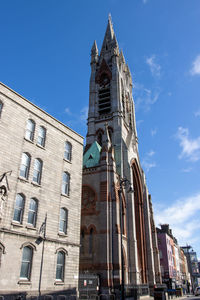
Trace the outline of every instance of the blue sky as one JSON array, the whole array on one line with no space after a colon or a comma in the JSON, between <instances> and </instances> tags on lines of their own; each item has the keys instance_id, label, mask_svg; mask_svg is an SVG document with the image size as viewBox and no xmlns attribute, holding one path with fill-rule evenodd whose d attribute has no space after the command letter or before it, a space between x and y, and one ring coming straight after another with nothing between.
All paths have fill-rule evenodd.
<instances>
[{"instance_id":1,"label":"blue sky","mask_svg":"<svg viewBox=\"0 0 200 300\"><path fill-rule=\"evenodd\" d=\"M71 1L63 0L17 0L1 0L0 34L0 81L7 85L46 111L84 136L86 135L86 116L88 103L90 68L90 50L95 39L100 50L107 24L108 14L111 13L117 39L131 70L134 84L133 94L135 103L140 157L146 176L148 187L151 194L157 223L169 223L180 245L191 244L200 256L200 114L200 0L103 0L99 1L91 0L75 0Z\"/></svg>"}]
</instances>

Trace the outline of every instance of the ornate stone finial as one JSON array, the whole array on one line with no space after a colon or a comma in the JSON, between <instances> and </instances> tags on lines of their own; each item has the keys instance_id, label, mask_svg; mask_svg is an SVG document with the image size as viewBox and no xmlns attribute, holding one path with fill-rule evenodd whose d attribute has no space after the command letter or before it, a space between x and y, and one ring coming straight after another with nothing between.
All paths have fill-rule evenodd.
<instances>
[{"instance_id":1,"label":"ornate stone finial","mask_svg":"<svg viewBox=\"0 0 200 300\"><path fill-rule=\"evenodd\" d=\"M95 40L92 47L91 51L91 55L94 55L92 56L97 55L98 55L98 50L96 42L96 40Z\"/></svg>"}]
</instances>

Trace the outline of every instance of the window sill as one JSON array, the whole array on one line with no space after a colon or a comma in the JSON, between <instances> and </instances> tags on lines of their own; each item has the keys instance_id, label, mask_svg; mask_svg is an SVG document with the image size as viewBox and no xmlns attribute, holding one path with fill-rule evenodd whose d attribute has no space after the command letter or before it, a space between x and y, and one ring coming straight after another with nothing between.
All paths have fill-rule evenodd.
<instances>
[{"instance_id":1,"label":"window sill","mask_svg":"<svg viewBox=\"0 0 200 300\"><path fill-rule=\"evenodd\" d=\"M32 181L31 184L38 187L41 187L41 184L35 183L37 182Z\"/></svg>"},{"instance_id":2,"label":"window sill","mask_svg":"<svg viewBox=\"0 0 200 300\"><path fill-rule=\"evenodd\" d=\"M63 237L68 237L68 235L63 232L58 232L58 236Z\"/></svg>"},{"instance_id":3,"label":"window sill","mask_svg":"<svg viewBox=\"0 0 200 300\"><path fill-rule=\"evenodd\" d=\"M27 230L28 229L36 231L37 230L36 227L32 226L34 225L28 224L26 226Z\"/></svg>"},{"instance_id":4,"label":"window sill","mask_svg":"<svg viewBox=\"0 0 200 300\"><path fill-rule=\"evenodd\" d=\"M27 179L24 177L19 176L18 179L23 182L27 182L28 183L29 182L28 179Z\"/></svg>"},{"instance_id":5,"label":"window sill","mask_svg":"<svg viewBox=\"0 0 200 300\"><path fill-rule=\"evenodd\" d=\"M61 193L61 196L68 198L70 198L70 196L66 194Z\"/></svg>"},{"instance_id":6,"label":"window sill","mask_svg":"<svg viewBox=\"0 0 200 300\"><path fill-rule=\"evenodd\" d=\"M27 279L28 280L24 279L20 279L18 282L18 284L25 285L31 285L31 281Z\"/></svg>"},{"instance_id":7,"label":"window sill","mask_svg":"<svg viewBox=\"0 0 200 300\"><path fill-rule=\"evenodd\" d=\"M36 146L44 150L45 150L45 147L37 143Z\"/></svg>"},{"instance_id":8,"label":"window sill","mask_svg":"<svg viewBox=\"0 0 200 300\"><path fill-rule=\"evenodd\" d=\"M64 282L62 281L56 281L55 280L54 285L64 285Z\"/></svg>"},{"instance_id":9,"label":"window sill","mask_svg":"<svg viewBox=\"0 0 200 300\"><path fill-rule=\"evenodd\" d=\"M72 164L72 161L70 160L68 160L65 158L62 159L68 163Z\"/></svg>"},{"instance_id":10,"label":"window sill","mask_svg":"<svg viewBox=\"0 0 200 300\"><path fill-rule=\"evenodd\" d=\"M21 227L23 227L23 225L17 221L14 221L14 220L10 223L14 226Z\"/></svg>"},{"instance_id":11,"label":"window sill","mask_svg":"<svg viewBox=\"0 0 200 300\"><path fill-rule=\"evenodd\" d=\"M25 136L24 138L25 140L33 144L35 143L31 140L29 138L28 140Z\"/></svg>"}]
</instances>

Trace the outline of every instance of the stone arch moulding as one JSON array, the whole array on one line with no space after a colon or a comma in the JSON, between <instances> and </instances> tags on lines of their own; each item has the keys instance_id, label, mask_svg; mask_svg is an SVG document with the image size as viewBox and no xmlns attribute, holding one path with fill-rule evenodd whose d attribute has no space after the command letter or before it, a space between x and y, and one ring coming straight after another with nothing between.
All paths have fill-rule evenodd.
<instances>
[{"instance_id":1,"label":"stone arch moulding","mask_svg":"<svg viewBox=\"0 0 200 300\"><path fill-rule=\"evenodd\" d=\"M132 182L134 189L134 197L135 217L136 237L137 241L138 263L139 270L140 274L141 282L145 284L147 281L147 268L146 249L145 228L144 218L143 197L143 190L142 185L141 172L138 163L136 159L133 159L131 163L132 174L132 178L133 182Z\"/></svg>"},{"instance_id":2,"label":"stone arch moulding","mask_svg":"<svg viewBox=\"0 0 200 300\"><path fill-rule=\"evenodd\" d=\"M57 253L62 251L63 253L64 251L65 255L68 255L68 251L64 248L62 247L60 247L56 249L55 254L57 254Z\"/></svg>"},{"instance_id":3,"label":"stone arch moulding","mask_svg":"<svg viewBox=\"0 0 200 300\"><path fill-rule=\"evenodd\" d=\"M93 229L93 233L96 234L97 234L96 226L94 224L90 224L87 230L87 233L90 234L90 230Z\"/></svg>"},{"instance_id":4,"label":"stone arch moulding","mask_svg":"<svg viewBox=\"0 0 200 300\"><path fill-rule=\"evenodd\" d=\"M30 247L35 251L37 251L37 249L35 245L33 243L29 242L25 242L21 245L20 249L23 249L25 247Z\"/></svg>"}]
</instances>

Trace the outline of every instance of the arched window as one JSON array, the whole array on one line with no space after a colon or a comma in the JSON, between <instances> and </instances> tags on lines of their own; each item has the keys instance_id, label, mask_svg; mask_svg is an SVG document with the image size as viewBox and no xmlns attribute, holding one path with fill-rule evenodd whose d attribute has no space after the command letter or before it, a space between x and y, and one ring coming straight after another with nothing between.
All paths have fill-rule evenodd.
<instances>
[{"instance_id":1,"label":"arched window","mask_svg":"<svg viewBox=\"0 0 200 300\"><path fill-rule=\"evenodd\" d=\"M35 198L31 198L30 201L28 215L28 224L34 225L33 226L34 228L36 225L37 212L38 204L37 200Z\"/></svg>"},{"instance_id":2,"label":"arched window","mask_svg":"<svg viewBox=\"0 0 200 300\"><path fill-rule=\"evenodd\" d=\"M37 144L43 147L45 146L46 134L46 129L42 126L39 127L38 135Z\"/></svg>"},{"instance_id":3,"label":"arched window","mask_svg":"<svg viewBox=\"0 0 200 300\"><path fill-rule=\"evenodd\" d=\"M66 172L63 173L62 188L62 194L68 195L69 196L70 180L70 174Z\"/></svg>"},{"instance_id":4,"label":"arched window","mask_svg":"<svg viewBox=\"0 0 200 300\"><path fill-rule=\"evenodd\" d=\"M22 223L23 213L24 209L24 205L25 199L24 195L20 194L17 194L16 199L15 205L14 214L13 220L18 222L21 223Z\"/></svg>"},{"instance_id":5,"label":"arched window","mask_svg":"<svg viewBox=\"0 0 200 300\"><path fill-rule=\"evenodd\" d=\"M29 119L27 121L26 129L25 138L29 140L33 141L34 137L35 126L35 122L33 120Z\"/></svg>"},{"instance_id":6,"label":"arched window","mask_svg":"<svg viewBox=\"0 0 200 300\"><path fill-rule=\"evenodd\" d=\"M41 180L42 168L42 162L41 160L37 158L37 160L36 158L34 163L33 178L33 182L40 184Z\"/></svg>"},{"instance_id":7,"label":"arched window","mask_svg":"<svg viewBox=\"0 0 200 300\"><path fill-rule=\"evenodd\" d=\"M59 251L57 254L57 258L56 273L56 280L64 281L64 277L65 261L65 253L63 251Z\"/></svg>"},{"instance_id":8,"label":"arched window","mask_svg":"<svg viewBox=\"0 0 200 300\"><path fill-rule=\"evenodd\" d=\"M27 246L23 248L22 261L21 265L20 278L25 279L26 279L30 280L32 264L33 250L30 246Z\"/></svg>"},{"instance_id":9,"label":"arched window","mask_svg":"<svg viewBox=\"0 0 200 300\"><path fill-rule=\"evenodd\" d=\"M89 254L92 254L93 250L93 238L94 232L93 228L90 229L89 240Z\"/></svg>"},{"instance_id":10,"label":"arched window","mask_svg":"<svg viewBox=\"0 0 200 300\"><path fill-rule=\"evenodd\" d=\"M61 208L60 211L60 218L59 227L59 231L66 234L67 232L67 228L68 214L68 210L64 208Z\"/></svg>"},{"instance_id":11,"label":"arched window","mask_svg":"<svg viewBox=\"0 0 200 300\"><path fill-rule=\"evenodd\" d=\"M72 147L71 143L67 142L65 142L65 146L64 157L66 160L71 161L72 153Z\"/></svg>"},{"instance_id":12,"label":"arched window","mask_svg":"<svg viewBox=\"0 0 200 300\"><path fill-rule=\"evenodd\" d=\"M22 153L22 156L20 170L20 176L25 178L28 179L29 172L30 166L30 162L31 158L29 154L30 153Z\"/></svg>"},{"instance_id":13,"label":"arched window","mask_svg":"<svg viewBox=\"0 0 200 300\"><path fill-rule=\"evenodd\" d=\"M0 103L0 118L1 116L2 110L3 108L3 104L1 100Z\"/></svg>"}]
</instances>

